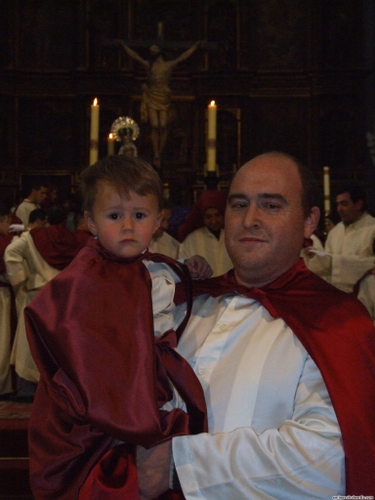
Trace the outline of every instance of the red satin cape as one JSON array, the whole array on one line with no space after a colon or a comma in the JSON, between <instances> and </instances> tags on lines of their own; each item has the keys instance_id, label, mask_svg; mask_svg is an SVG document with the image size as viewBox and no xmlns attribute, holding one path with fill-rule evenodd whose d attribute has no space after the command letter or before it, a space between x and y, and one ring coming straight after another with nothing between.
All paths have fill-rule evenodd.
<instances>
[{"instance_id":1,"label":"red satin cape","mask_svg":"<svg viewBox=\"0 0 375 500\"><path fill-rule=\"evenodd\" d=\"M193 296L205 294L216 296L235 291L256 299L264 305L273 317L281 317L292 330L309 353L321 372L325 382L336 413L342 434L346 460L346 495L374 495L375 491L375 328L364 306L350 294L346 294L327 283L307 269L302 258L294 267L273 282L259 289L237 286L233 270L221 276L207 280L193 282ZM178 288L175 300L179 303L178 294Z\"/></svg>"},{"instance_id":2,"label":"red satin cape","mask_svg":"<svg viewBox=\"0 0 375 500\"><path fill-rule=\"evenodd\" d=\"M93 239L77 256L69 266L43 288L25 311L27 333L32 353L41 374L33 406L29 429L30 481L35 499L94 500L139 499L135 462L135 445L150 447L174 436L202 432L207 429L204 395L199 382L190 366L174 349L180 332L169 331L155 343L153 332L153 319L150 275L140 259L129 262L115 259ZM158 409L173 396L169 380L175 385L187 404L188 413L178 409L167 412ZM114 447L114 439L125 443ZM155 260L171 260L162 256Z\"/></svg>"}]
</instances>

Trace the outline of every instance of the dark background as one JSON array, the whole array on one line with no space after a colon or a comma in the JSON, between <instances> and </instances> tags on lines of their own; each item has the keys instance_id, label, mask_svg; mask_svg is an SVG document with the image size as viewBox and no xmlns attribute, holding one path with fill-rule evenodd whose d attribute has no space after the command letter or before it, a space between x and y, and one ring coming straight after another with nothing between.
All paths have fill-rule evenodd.
<instances>
[{"instance_id":1,"label":"dark background","mask_svg":"<svg viewBox=\"0 0 375 500\"><path fill-rule=\"evenodd\" d=\"M149 45L155 42L158 23L162 21L168 57L173 58L180 54L179 42L194 43L197 39L212 42L208 50L200 50L175 68L170 84L173 94L170 131L163 157L162 178L169 190L172 202L189 205L202 187L206 148L206 107L213 98L218 106L217 160L220 172L220 187L225 189L234 170L257 153L277 148L297 156L314 170L322 187L322 166L330 166L332 192L340 184L355 180L366 186L370 208L374 212L375 168L366 139L366 132L374 133L375 111L374 60L375 48L375 8L373 0L95 0L1 0L0 5L0 197L15 199L24 179L31 175L55 176L71 180L73 190L78 175L89 163L90 104L96 96L100 105L99 158L107 154L106 139L114 120L120 116L130 116L139 124L141 132L136 144L139 156L152 161L149 125L140 123L140 107L141 86L146 77L144 68L106 41L123 38L147 59Z\"/></svg>"}]
</instances>

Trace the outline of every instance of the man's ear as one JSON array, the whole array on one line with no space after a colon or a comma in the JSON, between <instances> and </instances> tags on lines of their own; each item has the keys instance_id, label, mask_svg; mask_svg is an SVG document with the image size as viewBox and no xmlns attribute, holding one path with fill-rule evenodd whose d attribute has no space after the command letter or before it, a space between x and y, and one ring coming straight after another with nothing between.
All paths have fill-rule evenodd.
<instances>
[{"instance_id":1,"label":"man's ear","mask_svg":"<svg viewBox=\"0 0 375 500\"><path fill-rule=\"evenodd\" d=\"M88 211L84 211L84 218L91 233L95 236L97 235L97 232L95 223L93 219Z\"/></svg>"},{"instance_id":2,"label":"man's ear","mask_svg":"<svg viewBox=\"0 0 375 500\"><path fill-rule=\"evenodd\" d=\"M306 219L305 218L304 237L309 239L316 229L318 225L320 217L320 209L315 206L311 208L310 213Z\"/></svg>"}]
</instances>

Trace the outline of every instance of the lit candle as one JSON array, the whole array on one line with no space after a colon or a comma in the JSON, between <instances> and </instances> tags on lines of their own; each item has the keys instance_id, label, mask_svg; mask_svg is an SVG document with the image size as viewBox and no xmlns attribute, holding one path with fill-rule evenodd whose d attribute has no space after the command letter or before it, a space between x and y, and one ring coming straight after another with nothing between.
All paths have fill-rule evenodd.
<instances>
[{"instance_id":1,"label":"lit candle","mask_svg":"<svg viewBox=\"0 0 375 500\"><path fill-rule=\"evenodd\" d=\"M114 148L115 140L112 133L110 133L107 140L108 154L109 155L107 156L114 155L115 151L115 146Z\"/></svg>"},{"instance_id":2,"label":"lit candle","mask_svg":"<svg viewBox=\"0 0 375 500\"><path fill-rule=\"evenodd\" d=\"M330 183L329 168L330 167L327 166L323 167L323 177L324 197L324 210L327 216L329 214L331 209L330 204Z\"/></svg>"},{"instance_id":3,"label":"lit candle","mask_svg":"<svg viewBox=\"0 0 375 500\"><path fill-rule=\"evenodd\" d=\"M95 98L91 107L91 116L90 139L90 166L98 160L98 150L99 128L99 107L97 98Z\"/></svg>"},{"instance_id":4,"label":"lit candle","mask_svg":"<svg viewBox=\"0 0 375 500\"><path fill-rule=\"evenodd\" d=\"M208 131L207 154L207 172L216 172L216 125L217 107L215 101L211 101L208 107Z\"/></svg>"}]
</instances>

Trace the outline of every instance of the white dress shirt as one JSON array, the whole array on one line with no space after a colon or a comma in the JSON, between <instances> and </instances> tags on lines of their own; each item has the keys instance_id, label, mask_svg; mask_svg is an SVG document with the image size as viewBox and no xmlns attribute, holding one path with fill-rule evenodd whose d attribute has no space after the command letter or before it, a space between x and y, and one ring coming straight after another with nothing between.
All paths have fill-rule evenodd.
<instances>
[{"instance_id":1,"label":"white dress shirt","mask_svg":"<svg viewBox=\"0 0 375 500\"><path fill-rule=\"evenodd\" d=\"M254 300L235 294L227 294L215 299L207 295L197 298L194 303L193 314L178 346L178 351L190 362L201 382L205 393L208 409L209 433L173 438L173 457L185 497L189 500L262 500L275 499L279 500L326 499L345 492L345 478L344 457L339 426L326 387L319 370L302 345L282 319L273 319L265 308Z\"/></svg>"}]
</instances>

